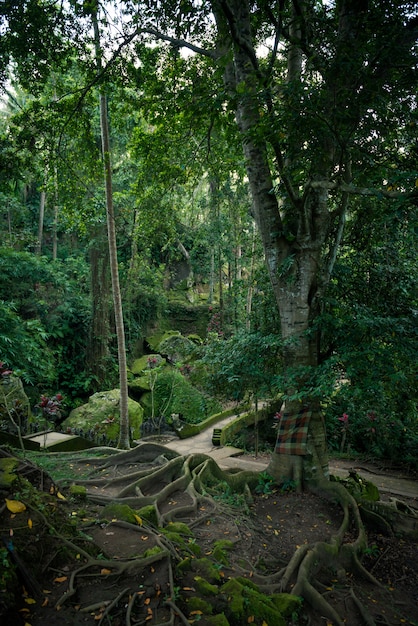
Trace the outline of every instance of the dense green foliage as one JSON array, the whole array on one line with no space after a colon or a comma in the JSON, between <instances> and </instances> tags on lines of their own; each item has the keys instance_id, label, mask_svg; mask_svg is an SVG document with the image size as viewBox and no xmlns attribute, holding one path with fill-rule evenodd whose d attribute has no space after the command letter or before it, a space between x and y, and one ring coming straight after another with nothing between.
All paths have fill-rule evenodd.
<instances>
[{"instance_id":1,"label":"dense green foliage","mask_svg":"<svg viewBox=\"0 0 418 626\"><path fill-rule=\"evenodd\" d=\"M278 313L254 222L249 187L234 117L236 103L245 93L243 83L232 90L225 79L227 59L215 57L215 46L219 46L210 16L213 3L176 3L140 3L141 11L131 16L129 4L117 3L126 12L118 24L120 40L102 18L101 35L109 51L109 66L97 77L87 7L76 2L64 7L29 1L2 7L3 35L0 46L0 78L5 87L0 118L0 198L3 208L0 224L0 357L36 392L64 392L69 405L83 401L101 386L113 387L117 379L114 335L103 238L106 220L100 153L98 89L106 87L111 128L115 215L128 352L133 359L147 349L143 339L158 327L167 328L170 306L176 313L178 326L183 328L182 307L213 306L203 346L190 359L187 379L174 369L159 375L155 386L156 414L182 413L190 422L205 417L212 408L208 396L228 401L246 397L267 398L284 393L284 362ZM284 81L286 55L271 48L257 66L260 119L254 135L269 142L266 159L280 163L281 149L288 159L273 184L283 212L283 235L290 246L299 233L285 184L289 179L301 193L312 173L311 164L323 162L323 138L335 141L340 160L331 183L348 182L351 165L359 191L345 207L330 186L330 214L334 224L325 243L321 271L332 268L328 291L318 291L318 312L309 330L318 342L319 367L286 373L286 381L305 381L294 393L294 399L319 398L324 406L331 447L389 457L415 461L418 447L417 370L417 201L416 94L416 50L405 40L389 63L377 44L381 40L397 42L406 23L411 39L416 29L413 2L392 2L389 7L373 1L373 15L381 17L381 24L367 17L358 33L358 55L350 55L350 46L335 51L337 14L332 5L312 4L311 26L302 33L303 51L309 59L296 80ZM254 2L254 37L269 41L290 18L291 2L270 7L279 17L274 29L264 2ZM206 47L207 54L180 53L178 41L168 45L146 31L154 25ZM333 61L346 63L346 83L336 84L333 105L326 88ZM277 271L292 284L292 253ZM101 364L88 360L102 339ZM40 221L40 204L46 192L45 216ZM358 80L357 101L349 100ZM286 54L291 40L284 26ZM336 230L345 225L336 247Z\"/></svg>"}]
</instances>

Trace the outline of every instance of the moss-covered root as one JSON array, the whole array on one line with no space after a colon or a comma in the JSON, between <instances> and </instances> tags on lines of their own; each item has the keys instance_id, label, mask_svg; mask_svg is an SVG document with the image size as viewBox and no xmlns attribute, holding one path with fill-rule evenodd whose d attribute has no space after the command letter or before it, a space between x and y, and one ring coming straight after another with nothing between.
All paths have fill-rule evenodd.
<instances>
[{"instance_id":1,"label":"moss-covered root","mask_svg":"<svg viewBox=\"0 0 418 626\"><path fill-rule=\"evenodd\" d=\"M104 560L98 560L92 559L87 563L74 570L71 574L67 590L62 594L55 604L56 608L60 607L72 597L76 594L77 590L76 583L77 578L83 575L86 570L93 568L100 568L98 569L108 568L111 572L108 576L109 578L113 576L119 577L123 572L131 572L141 570L154 563L170 556L168 550L159 550L159 551L144 557L126 561Z\"/></svg>"},{"instance_id":2,"label":"moss-covered root","mask_svg":"<svg viewBox=\"0 0 418 626\"><path fill-rule=\"evenodd\" d=\"M127 451L115 452L115 449L105 449L106 453L105 457L99 458L95 456L77 459L75 462L81 464L93 465L99 469L98 471L111 467L137 463L152 463L158 458L164 456L167 460L180 456L178 453L160 444L151 442L144 442L133 448ZM95 452L99 449L91 449Z\"/></svg>"},{"instance_id":3,"label":"moss-covered root","mask_svg":"<svg viewBox=\"0 0 418 626\"><path fill-rule=\"evenodd\" d=\"M335 501L341 506L344 514L340 527L329 542L319 542L315 544L302 546L295 552L286 569L282 579L281 590L286 589L292 579L296 578L296 582L293 587L291 593L302 597L312 606L315 611L331 620L337 626L343 626L343 621L328 602L313 586L311 582L322 567L331 567L344 576L347 569L355 570L371 582L377 585L381 584L360 564L359 555L365 548L367 544L366 535L357 503L351 494L340 484L323 481L315 487L314 491ZM351 543L343 543L346 533L350 527L356 528L356 539Z\"/></svg>"}]
</instances>

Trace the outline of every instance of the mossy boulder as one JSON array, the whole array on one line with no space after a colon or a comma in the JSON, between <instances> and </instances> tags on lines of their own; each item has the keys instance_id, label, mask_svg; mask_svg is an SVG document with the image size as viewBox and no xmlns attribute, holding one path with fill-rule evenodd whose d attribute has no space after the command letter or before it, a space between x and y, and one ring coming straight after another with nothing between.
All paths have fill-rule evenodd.
<instances>
[{"instance_id":1,"label":"mossy boulder","mask_svg":"<svg viewBox=\"0 0 418 626\"><path fill-rule=\"evenodd\" d=\"M159 352L159 345L164 341L172 337L180 337L181 333L177 330L167 330L160 333L157 333L151 336L146 337L146 341L150 348L154 351Z\"/></svg>"},{"instance_id":2,"label":"mossy boulder","mask_svg":"<svg viewBox=\"0 0 418 626\"><path fill-rule=\"evenodd\" d=\"M69 428L86 434L92 431L98 436L104 435L108 441L117 441L119 437L119 425L120 413L119 409L120 395L119 389L113 389L113 390L95 393L89 399L88 403L74 409L66 420L61 424L63 429ZM128 410L131 433L133 439L140 439L140 429L143 419L143 409L139 403L129 398L128 401Z\"/></svg>"},{"instance_id":3,"label":"mossy boulder","mask_svg":"<svg viewBox=\"0 0 418 626\"><path fill-rule=\"evenodd\" d=\"M158 352L169 357L169 361L174 362L182 361L189 356L196 346L194 342L187 338L181 335L172 335L167 338L163 339L158 346Z\"/></svg>"},{"instance_id":4,"label":"mossy boulder","mask_svg":"<svg viewBox=\"0 0 418 626\"><path fill-rule=\"evenodd\" d=\"M28 397L24 391L23 384L20 378L12 374L7 376L2 377L0 381L0 416L3 416L1 421L5 421L9 432L17 433L17 430L12 422L8 417L8 413L12 408L19 411L21 417L26 418L30 421L31 416L30 403Z\"/></svg>"},{"instance_id":5,"label":"mossy boulder","mask_svg":"<svg viewBox=\"0 0 418 626\"><path fill-rule=\"evenodd\" d=\"M128 381L128 385L129 391L135 397L141 397L145 393L150 391L149 377L145 376L140 376Z\"/></svg>"},{"instance_id":6,"label":"mossy boulder","mask_svg":"<svg viewBox=\"0 0 418 626\"><path fill-rule=\"evenodd\" d=\"M159 354L148 354L142 356L138 358L134 361L129 369L130 373L136 376L142 376L143 372L150 368L150 363L153 363L154 367L166 364L166 360Z\"/></svg>"}]
</instances>

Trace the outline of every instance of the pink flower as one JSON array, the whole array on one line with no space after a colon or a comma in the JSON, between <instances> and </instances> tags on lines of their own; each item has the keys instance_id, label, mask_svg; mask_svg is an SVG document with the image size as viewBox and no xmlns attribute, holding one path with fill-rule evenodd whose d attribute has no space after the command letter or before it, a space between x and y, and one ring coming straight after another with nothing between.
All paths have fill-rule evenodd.
<instances>
[{"instance_id":1,"label":"pink flower","mask_svg":"<svg viewBox=\"0 0 418 626\"><path fill-rule=\"evenodd\" d=\"M349 423L348 422L349 417L347 413L343 413L342 417L340 417L337 419L345 424Z\"/></svg>"}]
</instances>

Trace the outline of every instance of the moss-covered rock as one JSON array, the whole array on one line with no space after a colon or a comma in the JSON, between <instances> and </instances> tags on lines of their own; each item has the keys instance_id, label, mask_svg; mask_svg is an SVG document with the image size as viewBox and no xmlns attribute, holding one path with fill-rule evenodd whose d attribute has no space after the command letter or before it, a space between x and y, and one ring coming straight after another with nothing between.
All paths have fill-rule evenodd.
<instances>
[{"instance_id":1,"label":"moss-covered rock","mask_svg":"<svg viewBox=\"0 0 418 626\"><path fill-rule=\"evenodd\" d=\"M158 352L169 357L169 361L176 362L183 361L195 348L196 344L186 337L179 334L177 335L172 335L164 339L159 343L157 348Z\"/></svg>"},{"instance_id":2,"label":"moss-covered rock","mask_svg":"<svg viewBox=\"0 0 418 626\"><path fill-rule=\"evenodd\" d=\"M273 594L270 596L271 600L275 606L280 612L284 617L290 617L301 609L303 601L300 597L286 593L281 593L277 594Z\"/></svg>"},{"instance_id":3,"label":"moss-covered rock","mask_svg":"<svg viewBox=\"0 0 418 626\"><path fill-rule=\"evenodd\" d=\"M167 330L160 333L157 333L151 336L146 337L146 341L151 349L152 350L158 352L159 350L159 345L163 342L172 337L177 337L181 336L180 331L176 330Z\"/></svg>"},{"instance_id":4,"label":"moss-covered rock","mask_svg":"<svg viewBox=\"0 0 418 626\"><path fill-rule=\"evenodd\" d=\"M150 363L152 363L154 367L161 366L166 364L166 360L159 353L150 354L144 355L136 359L132 364L130 368L130 372L135 376L141 376L145 371L150 369Z\"/></svg>"},{"instance_id":5,"label":"moss-covered rock","mask_svg":"<svg viewBox=\"0 0 418 626\"><path fill-rule=\"evenodd\" d=\"M149 378L146 376L141 376L134 378L128 382L128 387L130 392L131 392L136 396L141 395L145 392L149 392L150 390Z\"/></svg>"},{"instance_id":6,"label":"moss-covered rock","mask_svg":"<svg viewBox=\"0 0 418 626\"><path fill-rule=\"evenodd\" d=\"M119 389L113 389L113 390L96 393L90 397L88 403L74 409L66 420L62 424L63 429L69 428L85 434L92 432L98 435L104 435L108 441L117 441L119 437L119 423L120 413L119 409L120 395ZM133 439L140 439L140 429L143 419L143 409L139 403L129 398L128 401L128 410L130 426Z\"/></svg>"}]
</instances>

